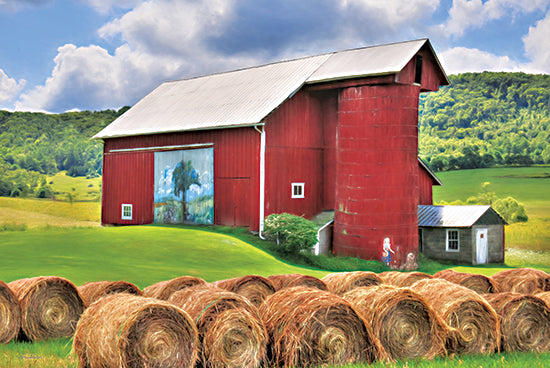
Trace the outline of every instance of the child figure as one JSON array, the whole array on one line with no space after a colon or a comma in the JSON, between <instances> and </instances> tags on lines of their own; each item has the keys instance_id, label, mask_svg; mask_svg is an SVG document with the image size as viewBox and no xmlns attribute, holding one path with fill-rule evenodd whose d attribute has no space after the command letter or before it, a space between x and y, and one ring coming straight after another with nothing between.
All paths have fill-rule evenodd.
<instances>
[{"instance_id":1,"label":"child figure","mask_svg":"<svg viewBox=\"0 0 550 368\"><path fill-rule=\"evenodd\" d=\"M387 237L383 239L383 245L382 262L388 267L391 262L391 253L395 254L395 253L391 248L391 244L390 239L391 238Z\"/></svg>"}]
</instances>

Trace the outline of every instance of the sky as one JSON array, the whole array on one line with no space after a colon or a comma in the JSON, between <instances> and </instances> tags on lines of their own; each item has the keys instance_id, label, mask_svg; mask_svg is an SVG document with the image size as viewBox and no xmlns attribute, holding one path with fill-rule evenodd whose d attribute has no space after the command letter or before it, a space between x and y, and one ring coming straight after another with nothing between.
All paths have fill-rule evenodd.
<instances>
[{"instance_id":1,"label":"sky","mask_svg":"<svg viewBox=\"0 0 550 368\"><path fill-rule=\"evenodd\" d=\"M55 113L70 111L115 109L134 104L163 82L188 78L306 56L360 47L425 38L429 38L447 75L469 72L500 71L550 74L550 0L0 0L0 109L11 111L37 111Z\"/></svg>"}]
</instances>

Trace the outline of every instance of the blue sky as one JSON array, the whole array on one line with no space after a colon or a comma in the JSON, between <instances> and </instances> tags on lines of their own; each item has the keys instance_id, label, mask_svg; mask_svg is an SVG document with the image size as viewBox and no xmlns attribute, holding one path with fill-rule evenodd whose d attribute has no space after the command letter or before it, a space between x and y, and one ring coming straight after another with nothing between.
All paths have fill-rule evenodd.
<instances>
[{"instance_id":1,"label":"blue sky","mask_svg":"<svg viewBox=\"0 0 550 368\"><path fill-rule=\"evenodd\" d=\"M134 104L162 82L262 64L269 62L352 48L428 37L448 74L485 71L518 71L550 74L550 0L239 0L0 0L0 110L61 112L73 110L100 110Z\"/></svg>"}]
</instances>

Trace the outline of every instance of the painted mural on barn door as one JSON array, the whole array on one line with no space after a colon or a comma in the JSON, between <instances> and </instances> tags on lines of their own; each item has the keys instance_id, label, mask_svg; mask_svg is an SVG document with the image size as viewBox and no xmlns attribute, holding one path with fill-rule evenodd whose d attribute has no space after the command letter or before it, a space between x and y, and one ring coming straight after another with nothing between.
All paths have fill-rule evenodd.
<instances>
[{"instance_id":1,"label":"painted mural on barn door","mask_svg":"<svg viewBox=\"0 0 550 368\"><path fill-rule=\"evenodd\" d=\"M154 215L155 223L183 223L212 224L214 219L214 201L213 148L196 149L159 152L155 152L155 176L154 199Z\"/></svg>"}]
</instances>

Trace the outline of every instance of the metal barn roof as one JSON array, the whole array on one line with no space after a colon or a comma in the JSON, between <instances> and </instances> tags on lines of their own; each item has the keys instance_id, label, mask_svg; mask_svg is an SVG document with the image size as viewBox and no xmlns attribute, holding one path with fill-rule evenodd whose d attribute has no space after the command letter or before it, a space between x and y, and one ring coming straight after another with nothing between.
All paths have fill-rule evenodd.
<instances>
[{"instance_id":1,"label":"metal barn roof","mask_svg":"<svg viewBox=\"0 0 550 368\"><path fill-rule=\"evenodd\" d=\"M469 227L474 225L487 211L491 209L491 206L487 205L446 205L442 206L422 205L418 205L418 226L423 227Z\"/></svg>"},{"instance_id":2,"label":"metal barn roof","mask_svg":"<svg viewBox=\"0 0 550 368\"><path fill-rule=\"evenodd\" d=\"M127 136L195 130L245 126L261 124L263 119L300 89L303 85L366 76L393 74L401 71L412 58L427 43L437 62L437 58L427 39L418 40L330 53L201 77L164 83L153 91L125 113L93 137L100 139Z\"/></svg>"}]
</instances>

